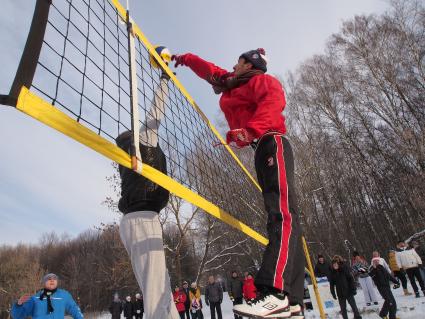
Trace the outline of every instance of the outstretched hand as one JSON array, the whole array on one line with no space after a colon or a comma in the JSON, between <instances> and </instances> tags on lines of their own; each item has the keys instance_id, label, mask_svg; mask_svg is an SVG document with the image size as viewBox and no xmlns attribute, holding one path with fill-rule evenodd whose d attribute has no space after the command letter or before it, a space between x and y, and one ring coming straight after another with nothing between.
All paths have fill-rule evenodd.
<instances>
[{"instance_id":1,"label":"outstretched hand","mask_svg":"<svg viewBox=\"0 0 425 319\"><path fill-rule=\"evenodd\" d=\"M17 302L18 305L22 305L24 303L29 299L30 299L31 295L29 294L23 294L25 295L21 296Z\"/></svg>"},{"instance_id":2,"label":"outstretched hand","mask_svg":"<svg viewBox=\"0 0 425 319\"><path fill-rule=\"evenodd\" d=\"M174 65L176 68L181 65L182 66L184 66L185 65L184 58L185 55L183 54L175 54L177 55L172 55L171 60L174 61L175 61L175 65Z\"/></svg>"}]
</instances>

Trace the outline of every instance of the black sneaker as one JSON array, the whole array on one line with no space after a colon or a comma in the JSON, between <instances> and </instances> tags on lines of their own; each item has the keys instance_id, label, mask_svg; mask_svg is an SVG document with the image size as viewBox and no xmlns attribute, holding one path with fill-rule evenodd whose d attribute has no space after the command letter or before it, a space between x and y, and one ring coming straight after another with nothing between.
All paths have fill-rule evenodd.
<instances>
[{"instance_id":1,"label":"black sneaker","mask_svg":"<svg viewBox=\"0 0 425 319\"><path fill-rule=\"evenodd\" d=\"M415 292L416 299L417 298L421 297L420 296L419 292Z\"/></svg>"},{"instance_id":2,"label":"black sneaker","mask_svg":"<svg viewBox=\"0 0 425 319\"><path fill-rule=\"evenodd\" d=\"M366 303L366 306L371 306L371 303L367 302L369 303Z\"/></svg>"},{"instance_id":3,"label":"black sneaker","mask_svg":"<svg viewBox=\"0 0 425 319\"><path fill-rule=\"evenodd\" d=\"M376 300L374 303L374 305L378 305L379 304Z\"/></svg>"}]
</instances>

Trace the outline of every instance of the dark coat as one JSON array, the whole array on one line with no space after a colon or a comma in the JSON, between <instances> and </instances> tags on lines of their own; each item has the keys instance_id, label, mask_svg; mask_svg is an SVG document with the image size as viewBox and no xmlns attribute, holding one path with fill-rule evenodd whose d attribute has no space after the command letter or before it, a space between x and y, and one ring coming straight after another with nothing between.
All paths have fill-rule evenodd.
<instances>
[{"instance_id":1,"label":"dark coat","mask_svg":"<svg viewBox=\"0 0 425 319\"><path fill-rule=\"evenodd\" d=\"M242 298L242 291L243 283L241 279L239 278L234 278L232 277L229 282L229 289L228 291L230 296L234 298Z\"/></svg>"},{"instance_id":2,"label":"dark coat","mask_svg":"<svg viewBox=\"0 0 425 319\"><path fill-rule=\"evenodd\" d=\"M377 287L387 287L389 286L389 282L391 281L395 284L399 284L399 283L383 266L379 264L376 268L372 267L370 269L369 274Z\"/></svg>"},{"instance_id":3,"label":"dark coat","mask_svg":"<svg viewBox=\"0 0 425 319\"><path fill-rule=\"evenodd\" d=\"M214 282L213 284L208 283L208 284L205 291L205 297L206 301L211 302L221 302L223 299L223 291L221 286L218 282Z\"/></svg>"},{"instance_id":4,"label":"dark coat","mask_svg":"<svg viewBox=\"0 0 425 319\"><path fill-rule=\"evenodd\" d=\"M132 318L134 314L133 307L133 306L132 302L125 301L124 306L124 317L127 318Z\"/></svg>"},{"instance_id":5,"label":"dark coat","mask_svg":"<svg viewBox=\"0 0 425 319\"><path fill-rule=\"evenodd\" d=\"M158 212L164 208L168 203L169 195L168 191L130 169L123 166L119 165L119 171L121 179L121 197L119 201L118 207L121 212L125 214L137 211L151 211ZM140 149L142 161L148 164L163 173L167 175L166 159L164 154L160 147L152 147L144 145L140 143ZM116 142L119 147L128 153L131 146L131 140L132 136L131 132L125 132L116 137Z\"/></svg>"},{"instance_id":6,"label":"dark coat","mask_svg":"<svg viewBox=\"0 0 425 319\"><path fill-rule=\"evenodd\" d=\"M356 287L355 283L354 278L351 273L350 268L344 263L339 263L339 270L332 269L330 275L329 279L330 283L330 289L332 294L336 299L335 291L336 287L336 293L339 299L345 299L356 294Z\"/></svg>"},{"instance_id":7,"label":"dark coat","mask_svg":"<svg viewBox=\"0 0 425 319\"><path fill-rule=\"evenodd\" d=\"M322 264L318 262L315 267L314 272L316 277L329 277L331 270L330 265L328 262L324 261Z\"/></svg>"},{"instance_id":8,"label":"dark coat","mask_svg":"<svg viewBox=\"0 0 425 319\"><path fill-rule=\"evenodd\" d=\"M138 315L143 313L144 312L144 308L143 299L136 299L136 300L133 304L133 310L135 315ZM138 310L140 311L139 313L137 312Z\"/></svg>"},{"instance_id":9,"label":"dark coat","mask_svg":"<svg viewBox=\"0 0 425 319\"><path fill-rule=\"evenodd\" d=\"M183 288L181 289L185 294L186 296L185 307L187 311L190 307L190 298L189 293L190 289L189 287L187 288Z\"/></svg>"},{"instance_id":10,"label":"dark coat","mask_svg":"<svg viewBox=\"0 0 425 319\"><path fill-rule=\"evenodd\" d=\"M112 317L112 319L119 319L123 310L123 307L121 301L116 301L118 302L112 302L112 303L109 308L109 312L111 313Z\"/></svg>"}]
</instances>

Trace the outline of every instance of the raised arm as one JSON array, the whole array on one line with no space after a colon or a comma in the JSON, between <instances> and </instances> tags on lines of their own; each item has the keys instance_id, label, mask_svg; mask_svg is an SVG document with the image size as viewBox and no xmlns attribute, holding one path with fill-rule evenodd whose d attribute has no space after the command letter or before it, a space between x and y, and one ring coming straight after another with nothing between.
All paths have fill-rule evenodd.
<instances>
[{"instance_id":1,"label":"raised arm","mask_svg":"<svg viewBox=\"0 0 425 319\"><path fill-rule=\"evenodd\" d=\"M158 143L158 132L161 120L162 120L165 114L165 103L169 93L168 83L169 77L164 72L161 77L159 86L155 89L154 96L151 103L150 108L147 112L145 122L141 124L140 131L140 143L149 146L156 147Z\"/></svg>"},{"instance_id":2,"label":"raised arm","mask_svg":"<svg viewBox=\"0 0 425 319\"><path fill-rule=\"evenodd\" d=\"M22 297L21 297L19 301L13 304L11 312L11 315L13 319L23 319L29 317L33 315L34 300L33 297L28 298L25 302L21 303L19 302L26 296Z\"/></svg>"},{"instance_id":3,"label":"raised arm","mask_svg":"<svg viewBox=\"0 0 425 319\"><path fill-rule=\"evenodd\" d=\"M179 55L175 55L172 57L175 62L176 60L175 66L177 67L180 65L187 66L196 74L201 78L208 81L213 77L219 77L229 72L219 67L212 63L202 59L196 55L189 53Z\"/></svg>"}]
</instances>

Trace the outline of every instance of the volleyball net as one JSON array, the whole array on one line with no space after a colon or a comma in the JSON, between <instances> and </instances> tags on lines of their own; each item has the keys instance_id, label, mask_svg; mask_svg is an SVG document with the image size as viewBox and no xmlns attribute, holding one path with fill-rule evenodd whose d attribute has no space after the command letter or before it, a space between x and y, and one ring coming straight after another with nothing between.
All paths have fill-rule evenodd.
<instances>
[{"instance_id":1,"label":"volleyball net","mask_svg":"<svg viewBox=\"0 0 425 319\"><path fill-rule=\"evenodd\" d=\"M178 196L231 226L240 230L263 245L268 242L264 236L267 216L263 207L260 187L207 118L137 25L131 18L128 11L116 0L37 0L31 28L16 76L8 96L2 96L3 103L8 104L80 142L118 163L134 170ZM139 143L145 130L150 129L149 122L157 118L161 119L150 133L156 136L143 142L150 144L158 142L166 157L168 170L166 176L143 161L138 150ZM115 145L116 136L128 131L132 132L134 150L128 154ZM155 104L162 104L155 108Z\"/></svg>"}]
</instances>

